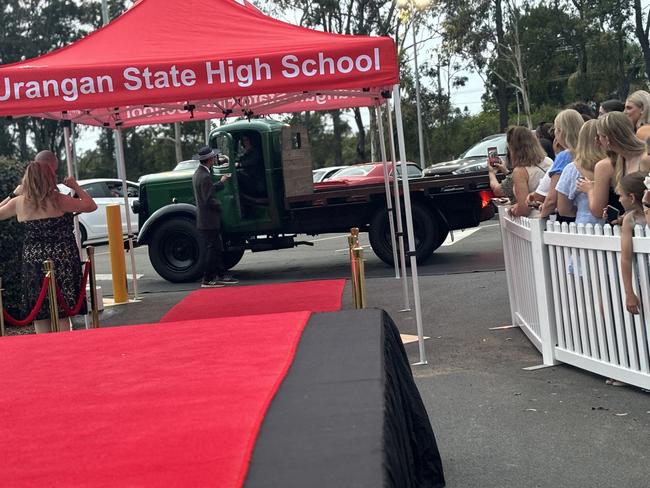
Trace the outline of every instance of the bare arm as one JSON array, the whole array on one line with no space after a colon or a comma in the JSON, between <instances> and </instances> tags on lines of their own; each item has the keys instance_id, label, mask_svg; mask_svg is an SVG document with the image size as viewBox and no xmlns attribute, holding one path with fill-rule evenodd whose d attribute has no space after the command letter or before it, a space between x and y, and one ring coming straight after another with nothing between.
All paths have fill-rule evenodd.
<instances>
[{"instance_id":1,"label":"bare arm","mask_svg":"<svg viewBox=\"0 0 650 488\"><path fill-rule=\"evenodd\" d=\"M551 214L555 212L557 204L557 195L556 186L561 174L556 174L551 177L550 182L550 186L549 191L546 197L542 206L541 215L542 218L546 218Z\"/></svg>"},{"instance_id":2,"label":"bare arm","mask_svg":"<svg viewBox=\"0 0 650 488\"><path fill-rule=\"evenodd\" d=\"M635 314L639 314L639 300L633 291L632 278L633 246L633 240L634 222L633 213L631 212L624 217L621 235L621 269L626 299L626 307L629 312Z\"/></svg>"},{"instance_id":3,"label":"bare arm","mask_svg":"<svg viewBox=\"0 0 650 488\"><path fill-rule=\"evenodd\" d=\"M519 167L512 170L513 184L513 189L517 203L511 208L511 215L516 216L525 216L529 215L531 210L527 203L528 189L528 173L525 168Z\"/></svg>"},{"instance_id":4,"label":"bare arm","mask_svg":"<svg viewBox=\"0 0 650 488\"><path fill-rule=\"evenodd\" d=\"M560 215L567 217L575 217L576 213L576 209L571 200L567 196L560 192L557 192L557 208Z\"/></svg>"},{"instance_id":5,"label":"bare arm","mask_svg":"<svg viewBox=\"0 0 650 488\"><path fill-rule=\"evenodd\" d=\"M0 203L0 208L7 204L12 198L18 196L22 194L22 186L19 184L12 193L13 193L13 195L8 196L3 200Z\"/></svg>"},{"instance_id":6,"label":"bare arm","mask_svg":"<svg viewBox=\"0 0 650 488\"><path fill-rule=\"evenodd\" d=\"M501 171L505 175L509 174L507 168L502 164L498 164L497 166L493 166L490 164L488 164L488 174L490 183L490 187L495 197L504 197L506 196L499 181L497 177L497 170Z\"/></svg>"},{"instance_id":7,"label":"bare arm","mask_svg":"<svg viewBox=\"0 0 650 488\"><path fill-rule=\"evenodd\" d=\"M97 206L93 199L89 196L87 192L80 187L74 178L68 177L62 182L76 193L77 197L75 198L67 195L59 194L59 200L58 202L60 210L64 212L92 212L97 209Z\"/></svg>"},{"instance_id":8,"label":"bare arm","mask_svg":"<svg viewBox=\"0 0 650 488\"><path fill-rule=\"evenodd\" d=\"M17 212L16 210L17 198L7 198L8 201L3 201L3 205L0 208L0 220L5 220L10 218L16 216Z\"/></svg>"},{"instance_id":9,"label":"bare arm","mask_svg":"<svg viewBox=\"0 0 650 488\"><path fill-rule=\"evenodd\" d=\"M492 172L489 172L489 175L490 187L495 197L502 197L506 196L502 189L501 185L496 176L496 173Z\"/></svg>"},{"instance_id":10,"label":"bare arm","mask_svg":"<svg viewBox=\"0 0 650 488\"><path fill-rule=\"evenodd\" d=\"M598 218L602 218L603 210L607 205L609 200L609 194L610 186L614 171L609 159L605 159L598 162L594 170L594 181L589 183L588 179L578 183L578 189L586 193L588 197L590 210L593 216Z\"/></svg>"}]
</instances>

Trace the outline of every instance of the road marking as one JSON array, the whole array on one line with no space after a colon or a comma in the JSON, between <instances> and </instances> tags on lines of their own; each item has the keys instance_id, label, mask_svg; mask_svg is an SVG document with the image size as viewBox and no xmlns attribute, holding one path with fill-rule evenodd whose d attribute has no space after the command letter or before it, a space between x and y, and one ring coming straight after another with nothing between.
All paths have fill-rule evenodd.
<instances>
[{"instance_id":1,"label":"road marking","mask_svg":"<svg viewBox=\"0 0 650 488\"><path fill-rule=\"evenodd\" d=\"M477 228L468 229L460 231L453 231L453 235L454 239L452 242L451 237L451 232L450 234L443 243L442 246L451 246L457 243L467 237L480 230L483 227L475 227Z\"/></svg>"},{"instance_id":2,"label":"road marking","mask_svg":"<svg viewBox=\"0 0 650 488\"><path fill-rule=\"evenodd\" d=\"M95 256L100 256L109 255L110 253L110 251L105 251L107 252L95 252ZM139 246L134 248L134 252L137 252L141 250L144 250L144 247ZM125 254L129 253L127 252L129 251L125 249Z\"/></svg>"},{"instance_id":3,"label":"road marking","mask_svg":"<svg viewBox=\"0 0 650 488\"><path fill-rule=\"evenodd\" d=\"M417 335L401 334L400 333L401 340L403 344L407 344L415 342L417 342L419 339ZM424 341L431 338L427 336L423 336Z\"/></svg>"},{"instance_id":4,"label":"road marking","mask_svg":"<svg viewBox=\"0 0 650 488\"><path fill-rule=\"evenodd\" d=\"M342 249L338 249L333 252L349 252L349 248L346 248ZM369 244L364 246L360 246L360 247L365 249L366 248L370 248Z\"/></svg>"},{"instance_id":5,"label":"road marking","mask_svg":"<svg viewBox=\"0 0 650 488\"><path fill-rule=\"evenodd\" d=\"M97 281L112 281L112 274L96 274L95 276ZM144 275L142 274L136 274L136 279L141 279ZM127 279L132 279L132 274L127 274Z\"/></svg>"},{"instance_id":6,"label":"road marking","mask_svg":"<svg viewBox=\"0 0 650 488\"><path fill-rule=\"evenodd\" d=\"M310 242L319 242L329 240L344 238L348 236L349 235L345 234L343 235L342 235L331 237L316 239L309 241Z\"/></svg>"}]
</instances>

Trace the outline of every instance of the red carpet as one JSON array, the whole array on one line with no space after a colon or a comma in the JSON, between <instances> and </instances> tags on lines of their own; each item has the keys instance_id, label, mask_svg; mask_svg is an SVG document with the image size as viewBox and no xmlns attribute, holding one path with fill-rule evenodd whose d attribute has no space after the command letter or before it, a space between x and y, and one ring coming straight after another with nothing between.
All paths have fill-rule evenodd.
<instances>
[{"instance_id":1,"label":"red carpet","mask_svg":"<svg viewBox=\"0 0 650 488\"><path fill-rule=\"evenodd\" d=\"M0 487L34 487L210 487L229 488L242 486L256 436L268 406L292 361L302 331L309 317L309 312L295 312L270 316L249 316L233 319L213 319L179 323L91 330L57 334L5 337L0 340L0 447L3 459L0 471Z\"/></svg>"},{"instance_id":2,"label":"red carpet","mask_svg":"<svg viewBox=\"0 0 650 488\"><path fill-rule=\"evenodd\" d=\"M345 283L345 279L333 280L309 281L266 285L240 286L232 286L214 289L203 289L193 292L171 309L160 321L163 322L234 316L266 314L296 311L328 312L340 310L342 294Z\"/></svg>"}]
</instances>

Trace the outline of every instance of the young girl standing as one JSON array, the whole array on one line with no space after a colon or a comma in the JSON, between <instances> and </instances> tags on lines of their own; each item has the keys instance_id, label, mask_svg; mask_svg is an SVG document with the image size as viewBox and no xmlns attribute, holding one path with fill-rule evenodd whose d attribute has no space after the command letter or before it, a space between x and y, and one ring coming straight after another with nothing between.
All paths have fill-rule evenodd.
<instances>
[{"instance_id":1,"label":"young girl standing","mask_svg":"<svg viewBox=\"0 0 650 488\"><path fill-rule=\"evenodd\" d=\"M633 314L640 314L640 300L634 292L632 280L632 269L634 260L633 253L633 244L634 228L638 225L645 226L646 222L644 214L644 207L642 203L646 189L644 182L645 174L641 173L634 173L626 175L622 178L617 188L617 192L619 195L619 201L625 210L621 232L621 268L624 288L626 299L626 307L628 311Z\"/></svg>"}]
</instances>

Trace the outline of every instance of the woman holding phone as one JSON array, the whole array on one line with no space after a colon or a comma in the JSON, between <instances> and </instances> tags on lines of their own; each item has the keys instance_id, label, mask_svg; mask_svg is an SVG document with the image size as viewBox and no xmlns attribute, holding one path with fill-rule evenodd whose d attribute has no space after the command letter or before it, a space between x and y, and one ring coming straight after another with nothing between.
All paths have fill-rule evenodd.
<instances>
[{"instance_id":1,"label":"woman holding phone","mask_svg":"<svg viewBox=\"0 0 650 488\"><path fill-rule=\"evenodd\" d=\"M548 158L537 137L534 132L527 128L518 126L509 128L506 134L506 138L510 164L513 168L504 181L499 183L496 177L497 169L508 171L503 165L490 158L488 166L491 188L496 197L511 195L514 199L515 204L510 207L509 212L512 216L537 216L537 211L527 204L527 195L536 189L541 179L552 164L552 160Z\"/></svg>"}]
</instances>

